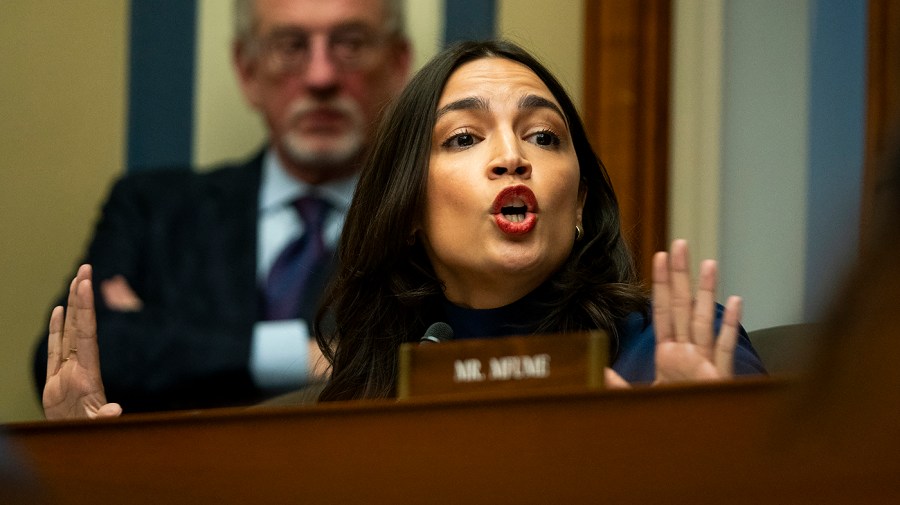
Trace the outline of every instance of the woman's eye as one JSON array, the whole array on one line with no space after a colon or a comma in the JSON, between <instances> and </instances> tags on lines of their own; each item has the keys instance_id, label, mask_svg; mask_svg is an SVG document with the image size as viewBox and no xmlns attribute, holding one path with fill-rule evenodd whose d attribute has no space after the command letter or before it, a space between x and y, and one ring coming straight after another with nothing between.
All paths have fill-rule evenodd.
<instances>
[{"instance_id":1,"label":"woman's eye","mask_svg":"<svg viewBox=\"0 0 900 505\"><path fill-rule=\"evenodd\" d=\"M456 144L459 146L469 146L474 144L474 136L467 134L463 134L456 137Z\"/></svg>"},{"instance_id":2,"label":"woman's eye","mask_svg":"<svg viewBox=\"0 0 900 505\"><path fill-rule=\"evenodd\" d=\"M456 148L464 148L469 147L475 144L477 140L474 135L466 133L461 133L452 136L443 143L443 147Z\"/></svg>"},{"instance_id":3,"label":"woman's eye","mask_svg":"<svg viewBox=\"0 0 900 505\"><path fill-rule=\"evenodd\" d=\"M552 146L559 145L560 141L559 137L553 133L549 131L542 131L534 134L533 139L534 143L541 146Z\"/></svg>"}]
</instances>

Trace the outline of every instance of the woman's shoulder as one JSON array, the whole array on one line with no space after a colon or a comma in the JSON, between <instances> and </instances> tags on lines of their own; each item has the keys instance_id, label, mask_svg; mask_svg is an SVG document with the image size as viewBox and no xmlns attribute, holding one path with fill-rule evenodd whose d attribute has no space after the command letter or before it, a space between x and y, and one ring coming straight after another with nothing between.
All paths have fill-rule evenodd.
<instances>
[{"instance_id":1,"label":"woman's shoulder","mask_svg":"<svg viewBox=\"0 0 900 505\"><path fill-rule=\"evenodd\" d=\"M610 365L622 378L631 383L652 382L655 376L654 356L655 350L655 337L649 315L639 311L633 311L618 321L616 328L616 336L611 336L610 349Z\"/></svg>"}]
</instances>

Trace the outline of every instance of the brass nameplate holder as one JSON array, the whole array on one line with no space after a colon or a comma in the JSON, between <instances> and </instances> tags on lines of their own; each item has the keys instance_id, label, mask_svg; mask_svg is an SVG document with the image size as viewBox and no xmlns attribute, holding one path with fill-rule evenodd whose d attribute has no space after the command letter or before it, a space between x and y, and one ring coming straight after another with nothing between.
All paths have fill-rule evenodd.
<instances>
[{"instance_id":1,"label":"brass nameplate holder","mask_svg":"<svg viewBox=\"0 0 900 505\"><path fill-rule=\"evenodd\" d=\"M597 390L603 387L603 371L608 362L608 336L602 331L455 341L424 345L409 343L401 345L399 355L398 399L425 396L508 391L527 389L549 389L563 387L583 387Z\"/></svg>"}]
</instances>

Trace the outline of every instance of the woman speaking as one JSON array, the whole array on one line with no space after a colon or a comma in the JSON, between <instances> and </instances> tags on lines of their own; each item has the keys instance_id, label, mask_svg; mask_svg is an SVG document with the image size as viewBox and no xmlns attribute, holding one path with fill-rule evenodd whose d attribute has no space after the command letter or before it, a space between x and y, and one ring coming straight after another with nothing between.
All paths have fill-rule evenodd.
<instances>
[{"instance_id":1,"label":"woman speaking","mask_svg":"<svg viewBox=\"0 0 900 505\"><path fill-rule=\"evenodd\" d=\"M561 85L539 62L513 43L493 41L460 43L439 54L417 74L383 117L350 207L339 247L340 265L315 324L318 342L332 369L320 401L392 397L395 393L399 345L419 340L426 328L438 320L450 324L457 339L604 329L610 336L611 367L606 372L607 385L722 379L738 374L765 373L740 324L741 299L731 296L724 308L715 304L716 263L708 259L701 264L697 294L692 293L687 244L675 240L670 253L658 252L653 261L652 304L637 278L620 227L618 205L607 174L590 145L577 112ZM100 378L89 267L83 266L73 281L66 313L59 306L51 315L47 381L43 402L47 418L110 416L122 412L118 405L107 403Z\"/></svg>"}]
</instances>

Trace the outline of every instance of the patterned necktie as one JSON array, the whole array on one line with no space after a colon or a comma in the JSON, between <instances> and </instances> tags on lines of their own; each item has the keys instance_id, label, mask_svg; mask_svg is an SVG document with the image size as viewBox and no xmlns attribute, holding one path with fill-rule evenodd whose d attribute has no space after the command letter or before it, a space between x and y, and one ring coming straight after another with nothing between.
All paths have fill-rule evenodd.
<instances>
[{"instance_id":1,"label":"patterned necktie","mask_svg":"<svg viewBox=\"0 0 900 505\"><path fill-rule=\"evenodd\" d=\"M302 304L310 303L303 298L307 291L306 287L312 275L324 267L323 263L329 255L323 240L323 224L329 208L329 203L315 196L304 196L292 202L305 226L305 231L301 236L287 244L273 264L268 276L264 296L264 320L298 319ZM308 296L318 297L319 293L309 293Z\"/></svg>"}]
</instances>

